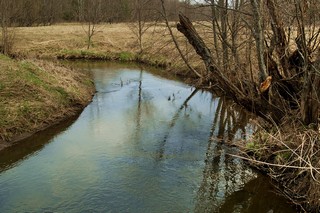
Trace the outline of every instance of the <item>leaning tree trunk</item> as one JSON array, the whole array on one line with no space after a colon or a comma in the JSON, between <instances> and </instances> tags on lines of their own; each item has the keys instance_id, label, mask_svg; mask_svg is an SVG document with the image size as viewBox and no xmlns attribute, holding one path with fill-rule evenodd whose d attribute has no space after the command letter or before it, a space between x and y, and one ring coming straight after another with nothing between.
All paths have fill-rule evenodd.
<instances>
[{"instance_id":1,"label":"leaning tree trunk","mask_svg":"<svg viewBox=\"0 0 320 213\"><path fill-rule=\"evenodd\" d=\"M179 22L176 28L185 36L196 51L203 61L205 65L208 72L212 74L215 79L214 80L219 84L220 88L224 90L228 96L230 96L234 101L243 106L247 109L266 119L270 121L271 120L277 123L280 121L284 114L282 110L275 106L271 104L266 100L262 98L256 93L257 95L253 97L247 92L242 90L233 82L224 75L223 71L219 69L216 65L215 60L212 55L210 49L206 45L195 29L193 25L189 19L180 13L179 18Z\"/></svg>"}]
</instances>

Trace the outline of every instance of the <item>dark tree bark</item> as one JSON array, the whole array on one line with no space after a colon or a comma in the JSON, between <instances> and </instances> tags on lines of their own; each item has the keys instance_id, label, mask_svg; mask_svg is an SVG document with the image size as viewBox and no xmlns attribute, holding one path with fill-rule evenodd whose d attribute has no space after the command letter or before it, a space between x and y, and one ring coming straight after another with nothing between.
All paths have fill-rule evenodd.
<instances>
[{"instance_id":1,"label":"dark tree bark","mask_svg":"<svg viewBox=\"0 0 320 213\"><path fill-rule=\"evenodd\" d=\"M264 58L264 37L262 25L262 18L260 10L260 0L250 0L252 8L254 21L254 25L253 29L254 33L254 37L256 41L256 47L258 60L259 68L259 74L260 82L263 82L266 78L268 76L267 73L266 64Z\"/></svg>"},{"instance_id":2,"label":"dark tree bark","mask_svg":"<svg viewBox=\"0 0 320 213\"><path fill-rule=\"evenodd\" d=\"M320 98L320 74L318 70L318 73L314 65L312 65L312 66L305 76L305 85L302 92L301 107L302 121L303 119L304 124L308 125L311 124L315 124L316 128L319 124ZM320 64L318 64L317 66L318 68Z\"/></svg>"},{"instance_id":3,"label":"dark tree bark","mask_svg":"<svg viewBox=\"0 0 320 213\"><path fill-rule=\"evenodd\" d=\"M290 77L289 66L289 58L287 53L288 47L288 43L285 32L283 27L283 23L281 22L278 14L277 13L275 4L274 0L267 0L267 5L271 20L271 24L272 30L274 34L272 40L272 46L268 49L270 49L269 55L270 53L272 56L273 49L275 49L281 64L281 68L285 76L280 76L285 78ZM275 76L273 77L277 77L279 76Z\"/></svg>"}]
</instances>

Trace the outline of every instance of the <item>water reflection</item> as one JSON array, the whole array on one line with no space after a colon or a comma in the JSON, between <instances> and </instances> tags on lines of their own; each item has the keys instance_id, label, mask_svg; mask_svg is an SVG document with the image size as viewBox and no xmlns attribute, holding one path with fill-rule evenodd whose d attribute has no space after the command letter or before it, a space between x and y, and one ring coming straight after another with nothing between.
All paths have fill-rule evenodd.
<instances>
[{"instance_id":1,"label":"water reflection","mask_svg":"<svg viewBox=\"0 0 320 213\"><path fill-rule=\"evenodd\" d=\"M170 133L173 129L175 127L176 123L184 109L184 112L186 113L188 108L188 103L191 99L198 91L198 89L194 89L191 93L184 101L178 109L170 121L167 126L167 130L164 133L162 141L159 145L159 148L157 152L157 160L161 160L163 157L165 150L165 146L170 135ZM171 96L169 96L168 100L171 100ZM185 114L186 117L188 114ZM173 96L174 98L174 93Z\"/></svg>"},{"instance_id":2,"label":"water reflection","mask_svg":"<svg viewBox=\"0 0 320 213\"><path fill-rule=\"evenodd\" d=\"M240 138L245 138L252 128L248 123L250 117L225 98L216 96L210 93L195 89L177 81L172 81L162 78L163 73L156 72L152 73L146 71L144 67L113 64L88 63L80 66L91 71L95 80L97 92L92 103L86 108L77 121L61 133L46 134L40 146L36 146L16 157L8 151L6 155L11 157L0 158L1 168L8 168L0 173L0 212L151 212L267 212L271 209L275 212L292 212L290 208L281 198L274 195L268 182L237 159L232 158L226 154L234 150L226 142ZM263 202L261 198L267 198L269 202Z\"/></svg>"},{"instance_id":3,"label":"water reflection","mask_svg":"<svg viewBox=\"0 0 320 213\"><path fill-rule=\"evenodd\" d=\"M224 97L219 98L219 99L213 120L209 136L202 181L196 196L195 212L222 212L226 213L230 212L295 212L294 208L288 205L286 199L276 194L271 184L269 179L250 169L238 159L231 157L226 153L232 153L238 151L225 143L235 140L246 139L247 135L252 133L254 127L249 124L250 116L229 100Z\"/></svg>"},{"instance_id":4,"label":"water reflection","mask_svg":"<svg viewBox=\"0 0 320 213\"><path fill-rule=\"evenodd\" d=\"M237 159L234 159L225 154L228 152L232 152L231 148L225 145L224 140L233 140L237 137L246 135L246 129L253 128L248 125L249 118L248 114L239 111L230 101L222 97L219 99L210 132L206 154L205 165L203 173L203 180L197 194L197 202L195 208L195 212L218 212L221 206L225 203L227 198L235 192L239 190L247 183L253 179L257 178L256 173L249 169ZM230 206L230 202L229 204L226 206Z\"/></svg>"}]
</instances>

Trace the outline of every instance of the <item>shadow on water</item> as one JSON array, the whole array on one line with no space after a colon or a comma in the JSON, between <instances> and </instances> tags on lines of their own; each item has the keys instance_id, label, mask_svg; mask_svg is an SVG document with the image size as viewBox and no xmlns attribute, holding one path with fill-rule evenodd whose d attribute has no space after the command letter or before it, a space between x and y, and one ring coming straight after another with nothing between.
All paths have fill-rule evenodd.
<instances>
[{"instance_id":1,"label":"shadow on water","mask_svg":"<svg viewBox=\"0 0 320 213\"><path fill-rule=\"evenodd\" d=\"M45 130L39 132L35 134L28 138L18 142L14 145L5 149L0 152L0 173L13 167L17 165L22 161L42 150L45 146L51 142L53 138L67 130L78 118L78 115L65 120L64 121L49 128Z\"/></svg>"}]
</instances>

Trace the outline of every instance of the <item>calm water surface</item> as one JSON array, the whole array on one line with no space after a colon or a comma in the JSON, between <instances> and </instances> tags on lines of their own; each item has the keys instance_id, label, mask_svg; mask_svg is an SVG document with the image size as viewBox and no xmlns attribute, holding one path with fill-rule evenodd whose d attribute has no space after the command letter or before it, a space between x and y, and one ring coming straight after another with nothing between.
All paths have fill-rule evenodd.
<instances>
[{"instance_id":1,"label":"calm water surface","mask_svg":"<svg viewBox=\"0 0 320 213\"><path fill-rule=\"evenodd\" d=\"M223 98L216 97L210 93L197 90L176 80L168 80L159 72L149 72L137 66L106 63L90 63L80 65L93 73L97 91L92 103L79 116L43 132L15 146L0 152L0 212L174 212L295 212L284 199L275 194L268 179L247 168L240 160L228 156L235 150L226 145L225 140L244 138L250 133L252 127L247 124L249 117L239 111L237 107Z\"/></svg>"}]
</instances>

